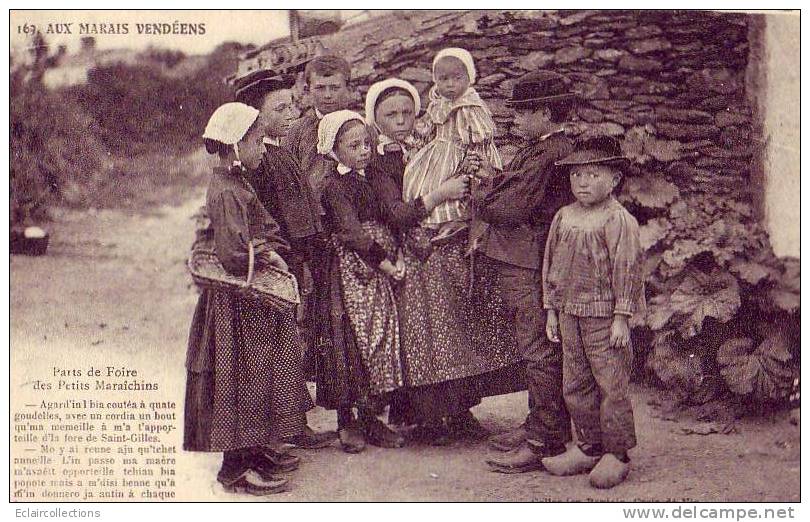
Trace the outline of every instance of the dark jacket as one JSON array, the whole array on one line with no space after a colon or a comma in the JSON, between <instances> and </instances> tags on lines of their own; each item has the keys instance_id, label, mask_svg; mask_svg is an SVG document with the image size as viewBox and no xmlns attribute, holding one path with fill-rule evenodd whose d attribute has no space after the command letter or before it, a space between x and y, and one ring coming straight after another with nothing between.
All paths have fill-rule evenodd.
<instances>
[{"instance_id":1,"label":"dark jacket","mask_svg":"<svg viewBox=\"0 0 810 522\"><path fill-rule=\"evenodd\" d=\"M282 141L282 147L290 152L300 165L302 173L309 184L316 201L320 204L325 180L327 176L336 167L336 162L327 157L317 153L318 132L319 119L315 113L314 109L310 109L298 120L291 126L286 137Z\"/></svg>"},{"instance_id":2,"label":"dark jacket","mask_svg":"<svg viewBox=\"0 0 810 522\"><path fill-rule=\"evenodd\" d=\"M206 208L211 222L215 252L221 263L228 272L235 275L245 275L248 271L248 242L253 242L257 265L259 267L264 253L271 250L283 255L289 251L289 245L280 233L280 228L258 199L254 190L241 174L217 167L213 171L206 198Z\"/></svg>"},{"instance_id":3,"label":"dark jacket","mask_svg":"<svg viewBox=\"0 0 810 522\"><path fill-rule=\"evenodd\" d=\"M248 181L253 185L259 199L268 211L278 222L285 237L292 242L319 234L323 229L320 218L320 207L302 173L299 165L290 152L280 147L266 144L266 152L263 156L260 168L250 173Z\"/></svg>"},{"instance_id":4,"label":"dark jacket","mask_svg":"<svg viewBox=\"0 0 810 522\"><path fill-rule=\"evenodd\" d=\"M493 259L516 266L537 270L541 268L547 234L555 214L562 207L574 201L568 178L560 168L553 165L573 151L573 142L558 132L545 139L535 140L519 151L506 169L489 180L482 186L476 199L476 217L490 225L479 242L479 252Z\"/></svg>"},{"instance_id":5,"label":"dark jacket","mask_svg":"<svg viewBox=\"0 0 810 522\"><path fill-rule=\"evenodd\" d=\"M382 155L375 152L369 166L366 170L367 178L389 220L392 231L400 235L404 233L410 228L417 225L429 215L421 197L411 202L403 202L403 178L405 167L402 151L387 151Z\"/></svg>"},{"instance_id":6,"label":"dark jacket","mask_svg":"<svg viewBox=\"0 0 810 522\"><path fill-rule=\"evenodd\" d=\"M385 208L367 179L353 171L343 175L335 171L328 175L325 182L322 203L325 210L325 223L327 230L336 240L347 248L354 251L372 267L377 268L381 262L389 257L384 248L362 229L362 222L373 221L387 225L389 221ZM388 259L394 264L397 259Z\"/></svg>"}]
</instances>

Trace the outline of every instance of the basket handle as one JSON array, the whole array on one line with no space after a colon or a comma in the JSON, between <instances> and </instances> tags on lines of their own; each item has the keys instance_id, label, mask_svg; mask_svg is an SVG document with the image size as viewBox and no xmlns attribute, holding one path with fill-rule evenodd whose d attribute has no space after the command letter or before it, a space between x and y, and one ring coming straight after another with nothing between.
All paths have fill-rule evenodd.
<instances>
[{"instance_id":1,"label":"basket handle","mask_svg":"<svg viewBox=\"0 0 810 522\"><path fill-rule=\"evenodd\" d=\"M255 251L254 246L252 241L248 241L248 271L246 283L247 285L251 284L254 276L255 264Z\"/></svg>"}]
</instances>

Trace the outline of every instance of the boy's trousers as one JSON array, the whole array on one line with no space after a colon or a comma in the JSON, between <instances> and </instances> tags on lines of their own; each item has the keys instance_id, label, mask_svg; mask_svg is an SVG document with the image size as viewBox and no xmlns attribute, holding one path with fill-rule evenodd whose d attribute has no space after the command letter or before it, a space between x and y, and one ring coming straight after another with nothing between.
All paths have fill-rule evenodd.
<instances>
[{"instance_id":1,"label":"boy's trousers","mask_svg":"<svg viewBox=\"0 0 810 522\"><path fill-rule=\"evenodd\" d=\"M629 397L629 382L631 358L631 348L611 348L610 335L613 318L580 317L560 312L559 319L563 350L563 390L565 401L576 428L579 442L601 447L605 453L622 454L636 445L636 440L632 407Z\"/></svg>"},{"instance_id":2,"label":"boy's trousers","mask_svg":"<svg viewBox=\"0 0 810 522\"><path fill-rule=\"evenodd\" d=\"M502 296L512 314L516 340L526 366L526 375L530 410L525 424L531 446L558 446L571 440L570 419L562 396L562 349L560 345L548 341L545 332L546 314L542 307L540 277L540 271L492 260L498 271Z\"/></svg>"}]
</instances>

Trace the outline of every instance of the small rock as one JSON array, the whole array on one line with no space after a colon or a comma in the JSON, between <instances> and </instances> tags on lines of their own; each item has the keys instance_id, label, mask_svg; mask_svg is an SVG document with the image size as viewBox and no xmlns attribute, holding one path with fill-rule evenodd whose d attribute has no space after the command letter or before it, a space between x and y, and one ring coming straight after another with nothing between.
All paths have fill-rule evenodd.
<instances>
[{"instance_id":1,"label":"small rock","mask_svg":"<svg viewBox=\"0 0 810 522\"><path fill-rule=\"evenodd\" d=\"M714 117L709 113L703 111L686 109L676 109L663 106L656 107L656 116L660 121L695 123L710 123L714 121Z\"/></svg>"},{"instance_id":2,"label":"small rock","mask_svg":"<svg viewBox=\"0 0 810 522\"><path fill-rule=\"evenodd\" d=\"M478 84L487 86L488 85L494 85L499 84L502 80L506 79L506 75L501 73L496 73L482 78L478 82Z\"/></svg>"},{"instance_id":3,"label":"small rock","mask_svg":"<svg viewBox=\"0 0 810 522\"><path fill-rule=\"evenodd\" d=\"M696 73L687 80L687 85L691 88L702 90L707 90L722 94L730 94L735 92L741 88L741 83L736 75L726 68L717 68L715 69L704 69Z\"/></svg>"},{"instance_id":4,"label":"small rock","mask_svg":"<svg viewBox=\"0 0 810 522\"><path fill-rule=\"evenodd\" d=\"M620 59L618 66L620 70L644 72L653 72L660 71L663 67L662 63L658 60L647 58L643 58L627 55Z\"/></svg>"},{"instance_id":5,"label":"small rock","mask_svg":"<svg viewBox=\"0 0 810 522\"><path fill-rule=\"evenodd\" d=\"M750 169L750 164L746 162L730 158L706 157L702 157L695 160L695 166L702 168L708 168L725 169L737 173L738 175L747 171Z\"/></svg>"},{"instance_id":6,"label":"small rock","mask_svg":"<svg viewBox=\"0 0 810 522\"><path fill-rule=\"evenodd\" d=\"M590 48L600 48L604 46L608 43L608 39L596 38L589 38L584 40L583 45Z\"/></svg>"},{"instance_id":7,"label":"small rock","mask_svg":"<svg viewBox=\"0 0 810 522\"><path fill-rule=\"evenodd\" d=\"M591 55L593 51L589 49L579 46L573 46L560 49L555 53L554 60L556 64L569 64L578 61Z\"/></svg>"},{"instance_id":8,"label":"small rock","mask_svg":"<svg viewBox=\"0 0 810 522\"><path fill-rule=\"evenodd\" d=\"M715 114L715 123L717 126L722 128L747 124L750 122L750 118L744 114L724 110Z\"/></svg>"},{"instance_id":9,"label":"small rock","mask_svg":"<svg viewBox=\"0 0 810 522\"><path fill-rule=\"evenodd\" d=\"M702 153L708 156L718 158L730 158L734 159L745 158L750 158L752 154L752 149L749 147L725 148L715 146L712 144L702 149Z\"/></svg>"},{"instance_id":10,"label":"small rock","mask_svg":"<svg viewBox=\"0 0 810 522\"><path fill-rule=\"evenodd\" d=\"M633 96L632 100L639 103L648 104L658 104L664 102L666 99L666 97L655 95L640 94Z\"/></svg>"},{"instance_id":11,"label":"small rock","mask_svg":"<svg viewBox=\"0 0 810 522\"><path fill-rule=\"evenodd\" d=\"M646 26L641 26L630 29L625 32L625 36L629 39L648 38L661 34L662 32L661 28L656 25L644 25Z\"/></svg>"},{"instance_id":12,"label":"small rock","mask_svg":"<svg viewBox=\"0 0 810 522\"><path fill-rule=\"evenodd\" d=\"M614 49L599 49L594 52L593 56L597 59L606 61L615 62L627 54L627 52L622 50Z\"/></svg>"},{"instance_id":13,"label":"small rock","mask_svg":"<svg viewBox=\"0 0 810 522\"><path fill-rule=\"evenodd\" d=\"M672 44L667 40L663 38L651 38L649 39L633 41L628 46L629 50L634 54L644 54L668 50L672 47Z\"/></svg>"},{"instance_id":14,"label":"small rock","mask_svg":"<svg viewBox=\"0 0 810 522\"><path fill-rule=\"evenodd\" d=\"M620 111L628 109L633 106L632 102L620 100L598 100L591 102L591 105L599 109L607 111Z\"/></svg>"},{"instance_id":15,"label":"small rock","mask_svg":"<svg viewBox=\"0 0 810 522\"><path fill-rule=\"evenodd\" d=\"M637 124L636 118L630 116L623 112L619 113L609 112L604 114L606 119L624 126L632 126Z\"/></svg>"},{"instance_id":16,"label":"small rock","mask_svg":"<svg viewBox=\"0 0 810 522\"><path fill-rule=\"evenodd\" d=\"M578 116L583 120L587 122L594 123L598 123L604 121L605 117L603 113L597 110L585 107L580 107L577 111Z\"/></svg>"},{"instance_id":17,"label":"small rock","mask_svg":"<svg viewBox=\"0 0 810 522\"><path fill-rule=\"evenodd\" d=\"M619 87L615 87L609 90L611 94L614 98L623 99L631 99L636 92L634 88L621 86Z\"/></svg>"},{"instance_id":18,"label":"small rock","mask_svg":"<svg viewBox=\"0 0 810 522\"><path fill-rule=\"evenodd\" d=\"M619 136L624 134L625 130L623 126L612 122L602 122L604 123L590 124L586 124L581 134L581 139L586 139L591 137L606 136Z\"/></svg>"},{"instance_id":19,"label":"small rock","mask_svg":"<svg viewBox=\"0 0 810 522\"><path fill-rule=\"evenodd\" d=\"M696 141L682 142L682 147L681 147L683 151L693 151L709 147L714 146L714 142L710 140L698 140Z\"/></svg>"},{"instance_id":20,"label":"small rock","mask_svg":"<svg viewBox=\"0 0 810 522\"><path fill-rule=\"evenodd\" d=\"M565 26L569 26L577 24L594 15L598 13L598 11L591 10L589 11L582 11L577 13L560 19L559 21L560 25Z\"/></svg>"},{"instance_id":21,"label":"small rock","mask_svg":"<svg viewBox=\"0 0 810 522\"><path fill-rule=\"evenodd\" d=\"M716 126L712 125L686 124L682 123L672 124L674 123L657 122L655 125L660 135L672 139L683 139L692 140L715 137L721 131Z\"/></svg>"},{"instance_id":22,"label":"small rock","mask_svg":"<svg viewBox=\"0 0 810 522\"><path fill-rule=\"evenodd\" d=\"M726 148L732 148L750 145L750 131L744 130L738 127L730 127L723 129L720 135L719 143Z\"/></svg>"},{"instance_id":23,"label":"small rock","mask_svg":"<svg viewBox=\"0 0 810 522\"><path fill-rule=\"evenodd\" d=\"M521 57L517 62L516 65L521 68L528 71L545 68L554 61L555 55L544 51L537 51Z\"/></svg>"},{"instance_id":24,"label":"small rock","mask_svg":"<svg viewBox=\"0 0 810 522\"><path fill-rule=\"evenodd\" d=\"M432 82L433 80L431 69L425 68L411 67L406 69L399 73L398 77L404 80L411 81L415 81Z\"/></svg>"},{"instance_id":25,"label":"small rock","mask_svg":"<svg viewBox=\"0 0 810 522\"><path fill-rule=\"evenodd\" d=\"M695 41L687 43L673 46L673 49L680 52L689 53L697 52L703 50L703 43L700 41Z\"/></svg>"}]
</instances>

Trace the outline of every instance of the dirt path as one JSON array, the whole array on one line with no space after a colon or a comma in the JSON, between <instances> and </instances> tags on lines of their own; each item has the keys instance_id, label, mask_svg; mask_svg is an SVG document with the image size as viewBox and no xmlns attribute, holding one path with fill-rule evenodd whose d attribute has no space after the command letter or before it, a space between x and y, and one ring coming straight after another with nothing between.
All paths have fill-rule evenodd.
<instances>
[{"instance_id":1,"label":"dirt path","mask_svg":"<svg viewBox=\"0 0 810 522\"><path fill-rule=\"evenodd\" d=\"M158 368L163 392L181 403L184 391L184 364L186 334L197 295L183 265L194 232L191 217L202 199L198 196L180 207L166 207L148 215L108 211L61 214L51 226L52 242L49 255L39 258L11 257L11 295L12 391L44 364L67 364L72 361L126 364L148 370ZM483 462L489 452L483 444L461 443L441 448L412 446L397 450L370 449L360 455L348 456L335 446L316 452L299 452L303 461L300 470L291 476L292 491L269 498L274 501L325 500L513 500L676 500L717 501L799 501L799 428L788 423L786 414L737 422L735 435L682 435L684 424L658 419L650 404L656 393L639 388L632 392L640 445L633 452L633 470L627 483L608 492L590 489L586 477L558 478L541 473L505 476L489 472ZM220 455L180 453L178 467L185 500L242 499L225 494L214 481ZM474 411L485 426L496 431L519 423L525 413L526 397L523 393L487 399ZM310 423L319 428L334 429L335 414L318 409L310 414ZM174 442L180 447L181 435L177 431Z\"/></svg>"}]
</instances>

